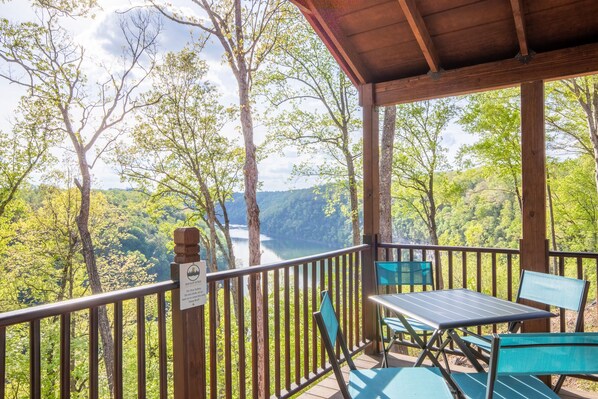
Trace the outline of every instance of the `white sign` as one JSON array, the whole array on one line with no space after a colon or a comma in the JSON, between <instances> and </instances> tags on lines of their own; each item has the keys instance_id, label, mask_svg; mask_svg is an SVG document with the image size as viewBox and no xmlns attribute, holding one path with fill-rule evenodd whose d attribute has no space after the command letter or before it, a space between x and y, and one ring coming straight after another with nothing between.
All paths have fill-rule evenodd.
<instances>
[{"instance_id":1,"label":"white sign","mask_svg":"<svg viewBox=\"0 0 598 399\"><path fill-rule=\"evenodd\" d=\"M180 309L182 310L203 305L206 303L207 284L206 271L206 261L200 261L198 262L180 264L179 274L180 282Z\"/></svg>"}]
</instances>

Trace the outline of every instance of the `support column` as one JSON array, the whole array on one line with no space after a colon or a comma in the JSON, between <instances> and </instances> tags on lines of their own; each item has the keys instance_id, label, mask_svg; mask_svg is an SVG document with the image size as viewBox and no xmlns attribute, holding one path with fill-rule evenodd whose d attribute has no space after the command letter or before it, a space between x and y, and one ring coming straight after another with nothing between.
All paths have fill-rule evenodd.
<instances>
[{"instance_id":1,"label":"support column","mask_svg":"<svg viewBox=\"0 0 598 399\"><path fill-rule=\"evenodd\" d=\"M543 80L521 84L522 170L522 239L520 243L520 255L521 269L548 273L548 247L546 233L546 166L545 143L544 90ZM523 332L536 332L549 331L550 326L548 318L524 323Z\"/></svg>"},{"instance_id":2,"label":"support column","mask_svg":"<svg viewBox=\"0 0 598 399\"><path fill-rule=\"evenodd\" d=\"M186 399L191 398L206 399L206 382L205 345L204 306L191 308L184 310L180 310L180 290L176 289L172 291L173 366L174 399ZM192 227L178 228L174 231L175 254L174 263L171 264L171 279L179 281L179 264L195 262L200 261L199 250L199 229Z\"/></svg>"},{"instance_id":3,"label":"support column","mask_svg":"<svg viewBox=\"0 0 598 399\"><path fill-rule=\"evenodd\" d=\"M363 111L363 182L364 189L363 198L363 244L374 244L375 238L379 232L380 205L379 200L379 116L374 97L374 88L372 84L367 84L360 87L360 94ZM375 254L372 250L364 253L362 267L362 288L363 330L364 338L375 342L377 338L376 321L376 306L367 298L376 292L374 266ZM372 345L366 351L373 352L376 348Z\"/></svg>"}]
</instances>

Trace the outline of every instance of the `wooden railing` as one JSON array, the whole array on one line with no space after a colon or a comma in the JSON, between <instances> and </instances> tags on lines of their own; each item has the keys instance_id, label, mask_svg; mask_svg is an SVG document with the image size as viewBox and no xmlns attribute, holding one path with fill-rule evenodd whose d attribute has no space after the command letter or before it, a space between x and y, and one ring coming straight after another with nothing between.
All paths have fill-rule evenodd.
<instances>
[{"instance_id":1,"label":"wooden railing","mask_svg":"<svg viewBox=\"0 0 598 399\"><path fill-rule=\"evenodd\" d=\"M54 398L86 397L93 398L153 397L168 398L177 390L180 370L175 363L181 362L180 349L187 350L186 343L172 338L184 336L194 345L192 365L199 372L192 375L193 381L185 381L197 388L198 398L236 398L268 396L287 398L299 392L330 371L311 313L319 306L319 293L325 289L331 292L342 328L352 352L356 353L365 346L362 284L363 258L372 249L368 244L274 264L209 273L207 305L194 309L200 329L191 329L182 316L172 317L178 310L174 299L178 294L179 284L176 280L29 308L0 314L0 398ZM510 300L515 298L519 280L519 250L506 249L417 245L377 244L377 254L384 257L433 260L436 268L436 286L447 288L465 287ZM596 272L598 268L598 254L584 253L550 252L553 272L572 277L590 278L593 289L589 304L596 298ZM108 313L114 343L113 394L107 380L98 325L100 310ZM265 343L258 344L258 331L264 332ZM263 377L261 386L257 383L260 369Z\"/></svg>"},{"instance_id":2,"label":"wooden railing","mask_svg":"<svg viewBox=\"0 0 598 399\"><path fill-rule=\"evenodd\" d=\"M193 376L193 381L182 381L193 385L199 391L197 398L231 398L260 397L260 387L270 397L286 398L304 389L331 370L311 315L319 305L321 291L328 290L332 293L341 325L353 354L364 346L361 300L361 269L363 253L371 250L368 244L322 254L273 264L207 274L208 294L207 304L196 309L203 331L192 330L180 331L190 325L184 322L185 316L173 317L177 310L178 281L171 281L39 306L0 314L0 398L54 398L87 397L92 398L155 397L166 398L178 391L177 397L185 397L184 388L173 386L178 381L176 360L177 344L186 351L188 343L172 342L174 337L186 336L188 341L198 343L192 356L193 366L201 372ZM113 389L112 395L102 358L103 350L98 327L99 311L108 312L114 342ZM262 388L257 385L259 368L264 369L265 379ZM264 331L265 345L258 345L258 333ZM23 358L27 358L28 366L23 364ZM258 359L265 359L263 364L258 364ZM57 363L49 358L60 358ZM59 370L52 367L58 363Z\"/></svg>"},{"instance_id":3,"label":"wooden railing","mask_svg":"<svg viewBox=\"0 0 598 399\"><path fill-rule=\"evenodd\" d=\"M490 248L402 244L379 243L377 254L379 258L410 260L432 260L435 268L436 286L442 288L467 288L505 299L514 300L517 294L520 272L519 249ZM588 305L598 300L598 286L597 282L598 268L598 253L584 253L549 251L550 263L549 268L551 273L574 278L590 280L590 292L588 296ZM566 331L566 312L560 312L560 331ZM586 320L590 317L586 312L585 316ZM492 328L496 332L496 325Z\"/></svg>"}]
</instances>

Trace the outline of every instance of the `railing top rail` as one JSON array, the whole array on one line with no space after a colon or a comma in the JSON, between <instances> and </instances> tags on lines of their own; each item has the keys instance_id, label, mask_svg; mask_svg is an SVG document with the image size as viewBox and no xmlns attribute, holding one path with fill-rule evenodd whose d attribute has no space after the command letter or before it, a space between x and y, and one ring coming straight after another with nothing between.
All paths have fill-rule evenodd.
<instances>
[{"instance_id":1,"label":"railing top rail","mask_svg":"<svg viewBox=\"0 0 598 399\"><path fill-rule=\"evenodd\" d=\"M371 246L368 244L364 244L314 255L278 262L262 265L241 268L221 271L207 274L207 282L219 281L258 273L270 271L302 264L314 262L361 251L370 250Z\"/></svg>"},{"instance_id":2,"label":"railing top rail","mask_svg":"<svg viewBox=\"0 0 598 399\"><path fill-rule=\"evenodd\" d=\"M549 255L553 257L564 257L581 258L594 259L598 259L598 253L584 252L576 252L558 251L554 251L550 250Z\"/></svg>"},{"instance_id":3,"label":"railing top rail","mask_svg":"<svg viewBox=\"0 0 598 399\"><path fill-rule=\"evenodd\" d=\"M34 320L56 316L62 314L78 311L109 304L125 300L137 298L171 290L179 287L179 283L174 281L167 281L158 283L109 292L52 303L1 313L0 314L0 327L4 327Z\"/></svg>"},{"instance_id":4,"label":"railing top rail","mask_svg":"<svg viewBox=\"0 0 598 399\"><path fill-rule=\"evenodd\" d=\"M378 248L390 248L413 249L441 250L448 251L448 250L455 251L493 253L510 254L515 255L519 254L519 249L497 248L476 247L454 246L435 245L421 244L409 244L387 243L378 243Z\"/></svg>"}]
</instances>

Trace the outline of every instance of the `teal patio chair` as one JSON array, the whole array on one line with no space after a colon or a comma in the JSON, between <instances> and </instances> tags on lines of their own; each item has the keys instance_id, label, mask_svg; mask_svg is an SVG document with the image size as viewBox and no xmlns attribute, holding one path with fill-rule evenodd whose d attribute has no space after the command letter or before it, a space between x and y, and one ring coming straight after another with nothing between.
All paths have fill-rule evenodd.
<instances>
[{"instance_id":1,"label":"teal patio chair","mask_svg":"<svg viewBox=\"0 0 598 399\"><path fill-rule=\"evenodd\" d=\"M334 373L339 385L343 398L348 399L389 399L398 398L402 399L421 398L452 399L453 396L440 369L420 367L396 368L380 368L357 370L346 345L330 298L327 291L323 291L319 311L314 313L314 319L319 329ZM348 387L345 382L341 370L341 363L335 354L335 346L337 342L350 369Z\"/></svg>"},{"instance_id":2,"label":"teal patio chair","mask_svg":"<svg viewBox=\"0 0 598 399\"><path fill-rule=\"evenodd\" d=\"M598 372L598 333L535 333L533 334L513 334L493 335L491 342L491 354L488 373L454 373L450 376L456 384L463 397L467 399L559 399L558 395L535 376L541 375L562 374L593 374Z\"/></svg>"},{"instance_id":3,"label":"teal patio chair","mask_svg":"<svg viewBox=\"0 0 598 399\"><path fill-rule=\"evenodd\" d=\"M521 277L519 290L517 296L517 302L521 302L521 300L530 300L542 304L557 307L576 312L575 332L580 332L583 328L583 317L589 286L589 281L570 278L554 275L524 270ZM487 353L491 351L490 336L481 336L467 332L469 335L463 337L463 340L478 347L482 352ZM522 323L517 322L508 324L508 333L516 333L519 329ZM557 381L554 391L559 392L566 376L562 375ZM488 361L488 356L479 356L483 360Z\"/></svg>"},{"instance_id":4,"label":"teal patio chair","mask_svg":"<svg viewBox=\"0 0 598 399\"><path fill-rule=\"evenodd\" d=\"M387 293L380 291L392 287L398 291L400 287L408 286L434 289L434 277L432 263L425 261L375 261L375 267L377 286L377 293L382 294ZM387 354L393 344L395 344L422 349L416 342L405 339L405 335L410 335L408 330L398 317L386 317L383 310L378 304L377 309L377 316L382 344L384 364L388 368L388 363ZM408 323L418 335L424 337L434 332L434 328L412 318L406 317ZM446 358L446 354L442 351L447 369L449 369L448 359ZM391 334L385 334L388 330Z\"/></svg>"}]
</instances>

